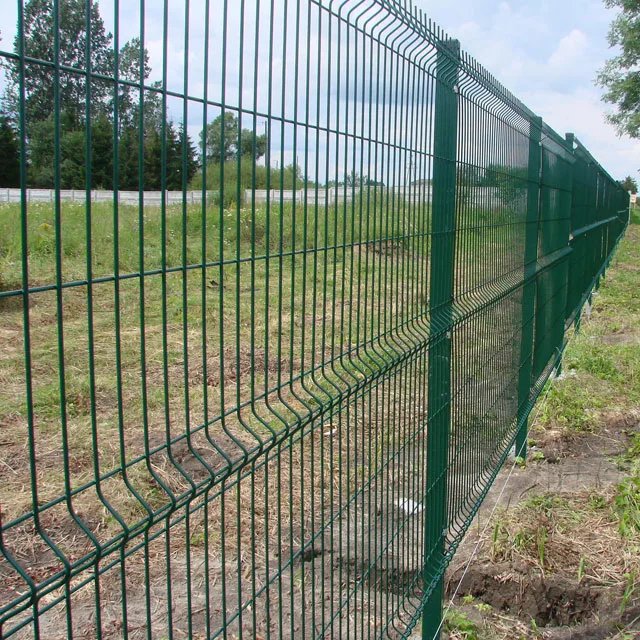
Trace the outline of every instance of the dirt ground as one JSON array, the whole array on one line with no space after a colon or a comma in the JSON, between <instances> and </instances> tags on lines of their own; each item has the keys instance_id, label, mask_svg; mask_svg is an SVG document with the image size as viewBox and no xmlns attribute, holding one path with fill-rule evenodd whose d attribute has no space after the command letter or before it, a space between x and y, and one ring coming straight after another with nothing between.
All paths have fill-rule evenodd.
<instances>
[{"instance_id":1,"label":"dirt ground","mask_svg":"<svg viewBox=\"0 0 640 640\"><path fill-rule=\"evenodd\" d=\"M636 559L615 557L617 537L609 508L615 485L626 475L616 459L628 449L634 434L640 433L640 409L624 414L612 412L604 415L604 427L598 433L567 434L560 430L534 432L536 445L529 450L529 462L524 466L505 464L448 571L446 581L447 595L450 599L456 591L451 617L453 630L443 633L444 638L471 640L478 638L543 638L551 640L594 640L603 638L640 639L640 598L637 575L624 573L629 564L636 566L640 555L636 546ZM518 533L524 541L527 530L535 535L545 528L545 559L539 560L540 537L528 549L526 544L518 545ZM456 629L456 621L469 621L479 632ZM600 567L591 557L588 570L584 566L590 551L599 557ZM567 526L565 519L575 520L577 527ZM477 556L467 567L477 544ZM629 552L618 547L621 556Z\"/></svg>"}]
</instances>

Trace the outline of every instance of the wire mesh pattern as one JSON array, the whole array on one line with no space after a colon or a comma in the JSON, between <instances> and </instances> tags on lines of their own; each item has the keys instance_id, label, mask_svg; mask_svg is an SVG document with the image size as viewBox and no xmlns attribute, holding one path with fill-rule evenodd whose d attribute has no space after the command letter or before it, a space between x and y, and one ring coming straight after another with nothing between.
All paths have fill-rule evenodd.
<instances>
[{"instance_id":1,"label":"wire mesh pattern","mask_svg":"<svg viewBox=\"0 0 640 640\"><path fill-rule=\"evenodd\" d=\"M416 9L395 0L172 1L132 4L125 16L138 41L136 75L123 69L124 10L116 0L105 19L113 31L109 72L95 71L90 54L97 3L52 0L42 6L54 43L47 56L28 49L25 3L19 0L15 50L0 50L0 59L15 77L22 200L0 205L6 237L0 274L2 464L0 468L0 633L1 637L200 638L407 638L421 617L425 639L437 629L444 570L512 445L524 456L527 416L545 381L559 362L567 334L603 273L628 223L628 195L571 135L562 139ZM53 86L49 147L54 203L29 202L26 195L41 130L31 102L38 81ZM67 115L64 93L72 85L79 97L80 144L84 146L84 201L64 201ZM107 122L112 203L94 202L96 119ZM70 62L61 47L62 27L71 6L84 11L86 56ZM199 199L190 198L188 135L201 132ZM147 72L146 48L160 33L162 69L156 82ZM145 190L174 191L177 179L185 196L180 204L145 200ZM150 120L158 136L158 186L150 187ZM137 180L138 206L117 199L127 171ZM171 153L176 129L182 142L177 164ZM136 152L125 166L125 144Z\"/></svg>"}]
</instances>

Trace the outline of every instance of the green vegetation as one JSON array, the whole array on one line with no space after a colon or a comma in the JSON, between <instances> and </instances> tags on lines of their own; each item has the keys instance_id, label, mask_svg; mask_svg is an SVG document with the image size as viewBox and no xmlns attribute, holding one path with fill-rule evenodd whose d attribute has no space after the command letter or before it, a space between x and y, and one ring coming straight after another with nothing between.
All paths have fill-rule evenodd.
<instances>
[{"instance_id":1,"label":"green vegetation","mask_svg":"<svg viewBox=\"0 0 640 640\"><path fill-rule=\"evenodd\" d=\"M8 119L0 115L0 185L7 187L18 187L20 178L20 164L19 145L17 136Z\"/></svg>"},{"instance_id":2,"label":"green vegetation","mask_svg":"<svg viewBox=\"0 0 640 640\"><path fill-rule=\"evenodd\" d=\"M213 159L208 161L204 173L201 169L194 176L189 186L191 189L198 190L202 189L204 176L207 191L214 191L216 195L211 202L217 204L221 202L227 208L233 208L237 202L245 205L244 189L271 189L296 190L304 188L310 189L315 185L303 176L300 167L292 165L279 169L256 163L250 156L242 156L239 158L225 161L222 165ZM322 201L322 192L319 197Z\"/></svg>"},{"instance_id":3,"label":"green vegetation","mask_svg":"<svg viewBox=\"0 0 640 640\"><path fill-rule=\"evenodd\" d=\"M444 623L444 629L450 633L451 637L457 640L479 640L480 637L477 625L464 613L451 608L447 613Z\"/></svg>"},{"instance_id":4,"label":"green vegetation","mask_svg":"<svg viewBox=\"0 0 640 640\"><path fill-rule=\"evenodd\" d=\"M640 532L640 467L636 466L631 475L618 484L616 488L616 494L614 500L615 509L619 520L618 527L621 536L629 538L637 537Z\"/></svg>"},{"instance_id":5,"label":"green vegetation","mask_svg":"<svg viewBox=\"0 0 640 640\"><path fill-rule=\"evenodd\" d=\"M615 598L610 611L596 612L599 617L621 615L638 605L638 579L640 568L640 434L638 427L640 416L640 305L637 296L640 259L640 218L635 211L632 221L596 296L590 317L584 316L580 331L570 339L563 361L564 377L551 382L547 399L542 405L532 439L538 447L548 446L549 441L572 443L570 456L592 447L599 435L611 447L619 439L626 449L614 459L626 475L621 481L584 490L528 494L518 505L499 510L486 530L480 549L480 561L489 567L504 563L502 576L508 576L513 567L523 581L562 581L586 589L602 589ZM475 622L479 637L496 639L540 637L538 624L514 613L518 606L511 606L511 612L482 610L482 620ZM484 596L462 597L459 607L452 615L453 619ZM542 450L530 454L529 460L545 458Z\"/></svg>"},{"instance_id":6,"label":"green vegetation","mask_svg":"<svg viewBox=\"0 0 640 640\"><path fill-rule=\"evenodd\" d=\"M640 137L640 77L637 71L637 62L640 51L640 4L626 0L603 0L606 8L616 8L620 10L611 24L608 37L610 47L617 47L621 51L607 62L597 77L597 82L606 90L603 100L616 106L616 111L608 116L608 120L616 126L620 135L624 134L634 137Z\"/></svg>"},{"instance_id":7,"label":"green vegetation","mask_svg":"<svg viewBox=\"0 0 640 640\"><path fill-rule=\"evenodd\" d=\"M636 213L630 227L614 258L612 267L616 270L615 278L606 277L594 300L595 306L591 315L582 322L580 332L571 338L564 357L563 370L569 375L552 383L547 404L542 407L541 416L542 427L557 426L570 432L591 431L603 425L603 414L630 410L640 403L640 302L638 296L638 266L640 258L637 248L640 234L639 220Z\"/></svg>"},{"instance_id":8,"label":"green vegetation","mask_svg":"<svg viewBox=\"0 0 640 640\"><path fill-rule=\"evenodd\" d=\"M64 202L57 221L54 205L30 203L28 211L29 286L47 289L30 295L33 403L36 416L38 446L53 450L59 440L62 411L58 363L63 356L66 369L64 415L70 432L71 482L74 487L87 480L93 450L97 450L101 470L119 466L119 423L140 425L146 411L148 432L141 428L126 430L128 459L143 451L143 436L160 443L167 428L175 436L209 418L219 415L225 394L229 405L248 401L274 384L277 376L295 377L332 357L321 340L328 322L342 323L342 334L336 337L335 354L388 328L426 312L416 293L427 273L429 217L422 204L390 208L387 200L371 198L327 208L292 206L230 209L170 206L166 209L120 206L116 226L111 205L93 204L88 217L84 204ZM381 351L335 362L294 390L285 387L270 403L256 402L254 413L227 417L226 431L254 446L248 427L265 439L294 419L293 409L307 412L346 383L382 366L391 356ZM0 364L0 420L9 424L2 437L17 447L25 438L25 387L21 296L0 297L4 351ZM0 226L0 292L21 289L20 205L1 205ZM29 482L17 471L1 485L8 520L25 509L23 493ZM130 469L135 487L151 503L163 502L163 495L142 464ZM62 492L63 466L59 463L49 470L42 500L51 499ZM123 494L112 498L133 522L140 518L139 502ZM403 272L402 291L412 291L416 302L400 306L398 282L384 274L392 269ZM75 284L56 293L56 228L60 226L61 281ZM93 409L100 418L100 448L93 447L91 426ZM64 314L64 344L60 353L57 332L58 303ZM87 266L96 282L92 290L93 315L88 316ZM117 296L113 279L116 251L119 274L132 276L118 281ZM378 299L362 296L365 281L376 288ZM93 387L90 380L89 345L96 354ZM140 279L140 247L147 276ZM87 255L87 226L91 232L91 254ZM116 349L120 349L120 382L116 365ZM146 361L140 360L143 339ZM356 313L367 321L355 322ZM146 390L140 383L146 374Z\"/></svg>"},{"instance_id":9,"label":"green vegetation","mask_svg":"<svg viewBox=\"0 0 640 640\"><path fill-rule=\"evenodd\" d=\"M126 190L182 189L191 180L198 166L195 148L182 124L175 124L169 117L162 100L160 82L153 82L141 102L134 86L120 83L117 90L114 81L93 79L88 87L85 75L64 71L59 72L60 78L55 80L51 66L28 63L25 67L25 115L23 122L27 143L27 187L52 188L57 184L54 168L59 167L59 184L62 189L114 189L114 156L118 164L117 187ZM27 56L51 63L57 54L60 65L75 68L87 66L86 10L90 11L91 37L90 63L92 72L104 76L111 76L115 65L111 34L105 30L97 2L87 4L82 0L64 0L59 3L59 46L54 52L54 5L52 0L30 0L25 4L24 27L24 49ZM8 83L3 99L4 118L0 127L0 151L4 152L13 146L19 119L20 66L15 59L6 58L0 61L6 72ZM151 73L148 51L141 49L140 39L135 38L123 45L118 54L118 78L126 83L147 83ZM20 158L15 154L2 156L4 165L0 165L0 187L16 186ZM13 50L19 54L21 44L16 36ZM114 135L118 138L118 153L114 153ZM56 95L59 99L60 111L55 111ZM56 82L60 88L58 95L53 92ZM165 149L163 171L163 145Z\"/></svg>"},{"instance_id":10,"label":"green vegetation","mask_svg":"<svg viewBox=\"0 0 640 640\"><path fill-rule=\"evenodd\" d=\"M249 158L256 160L265 155L267 148L267 134L258 135L252 130L242 128L237 116L230 112L225 112L209 123L200 135L200 148L205 150L206 161L210 161L219 165L238 158Z\"/></svg>"},{"instance_id":11,"label":"green vegetation","mask_svg":"<svg viewBox=\"0 0 640 640\"><path fill-rule=\"evenodd\" d=\"M630 176L626 176L624 180L619 181L623 188L631 193L636 194L638 190L637 180Z\"/></svg>"}]
</instances>

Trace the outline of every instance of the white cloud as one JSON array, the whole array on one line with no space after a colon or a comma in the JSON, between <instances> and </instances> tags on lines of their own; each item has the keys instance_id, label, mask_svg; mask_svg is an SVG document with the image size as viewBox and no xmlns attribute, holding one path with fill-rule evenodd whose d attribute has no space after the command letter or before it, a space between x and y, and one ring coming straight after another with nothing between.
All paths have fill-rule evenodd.
<instances>
[{"instance_id":1,"label":"white cloud","mask_svg":"<svg viewBox=\"0 0 640 640\"><path fill-rule=\"evenodd\" d=\"M567 94L554 91L533 91L522 96L531 108L542 116L544 120L562 136L569 132L573 132L591 152L604 168L615 177L623 177L629 173L634 174L640 165L640 141L618 136L613 126L606 122L607 107L600 100L599 92L593 87L584 87Z\"/></svg>"},{"instance_id":2,"label":"white cloud","mask_svg":"<svg viewBox=\"0 0 640 640\"><path fill-rule=\"evenodd\" d=\"M474 11L473 20L464 17L467 13L464 6L458 5L457 15L449 14L446 26L454 37L459 37L463 47L473 55L502 83L560 134L571 131L585 144L600 163L615 177L634 174L640 165L640 141L618 137L614 128L606 122L606 113L611 109L600 100L602 91L594 85L594 78L610 54L606 39L608 24L613 16L605 11L600 0L566 0L561 3L542 2L521 4L478 0L485 11ZM434 13L434 20L444 19Z\"/></svg>"},{"instance_id":3,"label":"white cloud","mask_svg":"<svg viewBox=\"0 0 640 640\"><path fill-rule=\"evenodd\" d=\"M573 29L569 34L561 39L556 49L548 59L547 66L549 70L559 70L563 72L569 70L575 70L582 59L588 47L588 40L586 35L579 29Z\"/></svg>"}]
</instances>

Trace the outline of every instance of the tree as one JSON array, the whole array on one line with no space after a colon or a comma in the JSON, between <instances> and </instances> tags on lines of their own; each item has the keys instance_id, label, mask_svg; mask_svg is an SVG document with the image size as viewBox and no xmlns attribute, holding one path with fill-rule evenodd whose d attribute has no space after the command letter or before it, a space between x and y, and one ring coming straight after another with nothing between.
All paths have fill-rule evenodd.
<instances>
[{"instance_id":1,"label":"tree","mask_svg":"<svg viewBox=\"0 0 640 640\"><path fill-rule=\"evenodd\" d=\"M122 190L138 190L139 166L139 157L138 150L139 146L138 133L132 126L124 129L119 138L118 151L118 187Z\"/></svg>"},{"instance_id":2,"label":"tree","mask_svg":"<svg viewBox=\"0 0 640 640\"><path fill-rule=\"evenodd\" d=\"M631 194L636 194L638 190L638 185L636 180L630 176L626 176L624 180L620 180L619 182L623 188L627 191L633 193Z\"/></svg>"},{"instance_id":3,"label":"tree","mask_svg":"<svg viewBox=\"0 0 640 640\"><path fill-rule=\"evenodd\" d=\"M24 9L24 51L26 56L48 62L57 62L61 65L82 70L90 68L93 73L111 75L113 67L113 54L110 47L112 38L111 34L106 32L100 15L97 0L90 3L90 52L87 60L86 0L61 0L58 4L58 38L57 43L54 32L54 0L29 0ZM45 120L54 112L55 81L53 69L49 65L27 64L25 70L25 107L28 133L31 124ZM86 97L86 76L82 74L61 72L58 85L61 110L71 115L77 124L84 120ZM8 59L2 63L7 72L8 84L4 98L5 108L15 119L18 113L20 69L18 60ZM105 108L105 103L109 88L105 81L91 80L91 110L95 113ZM14 41L14 52L19 54L21 50L21 40L17 35Z\"/></svg>"},{"instance_id":4,"label":"tree","mask_svg":"<svg viewBox=\"0 0 640 640\"><path fill-rule=\"evenodd\" d=\"M474 184L485 187L493 187L495 195L502 204L507 207L516 205L524 196L527 187L528 173L527 167L520 166L504 165L494 163L490 163L484 171L484 176L477 169L475 173Z\"/></svg>"},{"instance_id":5,"label":"tree","mask_svg":"<svg viewBox=\"0 0 640 640\"><path fill-rule=\"evenodd\" d=\"M140 144L137 128L127 127L120 136L118 146L119 188L123 190L160 190L163 184L162 177L163 145L165 150L165 162L164 187L168 190L182 190L183 184L188 184L198 169L196 150L183 125L176 127L171 121L165 125L165 136L163 140L161 128L150 128L145 132L142 145L143 159L143 184L139 186L139 158Z\"/></svg>"},{"instance_id":6,"label":"tree","mask_svg":"<svg viewBox=\"0 0 640 640\"><path fill-rule=\"evenodd\" d=\"M598 84L607 90L603 97L604 101L616 106L616 111L608 115L607 119L614 125L620 135L625 134L636 138L640 136L640 4L636 0L603 0L607 8L620 8L621 10L612 23L608 35L609 47L620 46L621 53L607 61L596 80Z\"/></svg>"},{"instance_id":7,"label":"tree","mask_svg":"<svg viewBox=\"0 0 640 640\"><path fill-rule=\"evenodd\" d=\"M356 189L360 188L362 180L360 174L354 170L346 174L344 180L344 184L349 188Z\"/></svg>"},{"instance_id":8,"label":"tree","mask_svg":"<svg viewBox=\"0 0 640 640\"><path fill-rule=\"evenodd\" d=\"M63 134L61 138L60 151L61 160L60 165L60 187L63 189L81 189L85 188L85 167L86 163L85 144L85 135L83 130L72 130Z\"/></svg>"},{"instance_id":9,"label":"tree","mask_svg":"<svg viewBox=\"0 0 640 640\"><path fill-rule=\"evenodd\" d=\"M157 82L141 91L139 85L146 84L151 72L148 50L142 49L140 39L135 38L123 45L115 58L111 46L112 36L105 31L96 0L27 0L24 10L24 39L14 39L14 51L45 62L57 62L62 66L111 77L117 69L120 80L116 90L115 81L91 79L90 96L86 91L86 73L61 72L55 79L51 65L27 64L25 72L25 122L28 162L27 185L52 189L58 177L61 188L114 188L114 141L118 141L118 189L159 189L163 184L170 189L179 189L192 178L197 168L196 151L184 128L178 128L167 119L163 108L161 83ZM9 130L2 129L2 135L10 141L11 124L19 121L20 70L18 60L8 59L0 62L7 72L7 88L3 98L7 111ZM267 143L243 129L240 147L246 153L264 154ZM57 119L53 107L57 95L60 106ZM91 110L86 110L89 97Z\"/></svg>"},{"instance_id":10,"label":"tree","mask_svg":"<svg viewBox=\"0 0 640 640\"><path fill-rule=\"evenodd\" d=\"M255 161L266 153L267 145L267 134L257 135L254 131L247 129L241 129L237 116L230 112L225 112L207 125L200 135L200 148L204 150L205 159L219 163L243 157L252 157Z\"/></svg>"},{"instance_id":11,"label":"tree","mask_svg":"<svg viewBox=\"0 0 640 640\"><path fill-rule=\"evenodd\" d=\"M113 126L106 114L100 114L93 121L91 125L91 188L96 189L113 189Z\"/></svg>"},{"instance_id":12,"label":"tree","mask_svg":"<svg viewBox=\"0 0 640 640\"><path fill-rule=\"evenodd\" d=\"M119 86L117 108L118 127L120 132L129 127L138 127L140 120L140 92L139 85L147 80L151 73L148 50L141 51L141 43L139 38L134 38L122 47L119 53L119 79L128 82ZM143 115L144 127L147 132L151 128L160 128L162 121L161 83L157 81L151 84L152 90L146 89L143 94ZM112 100L112 110L115 116L116 111L113 97ZM132 86L127 83L135 83L139 86Z\"/></svg>"},{"instance_id":13,"label":"tree","mask_svg":"<svg viewBox=\"0 0 640 640\"><path fill-rule=\"evenodd\" d=\"M197 150L193 142L187 133L184 123L182 123L179 130L179 139L178 152L182 169L183 161L183 153L184 155L184 166L186 170L184 174L185 185L189 184L199 168ZM178 188L182 189L182 185Z\"/></svg>"},{"instance_id":14,"label":"tree","mask_svg":"<svg viewBox=\"0 0 640 640\"><path fill-rule=\"evenodd\" d=\"M15 131L11 126L8 119L4 116L0 116L0 187L20 187L20 158L19 143Z\"/></svg>"},{"instance_id":15,"label":"tree","mask_svg":"<svg viewBox=\"0 0 640 640\"><path fill-rule=\"evenodd\" d=\"M53 118L51 115L45 119L32 124L29 148L29 164L27 174L27 183L29 187L42 188L51 188L53 184L54 148L54 133Z\"/></svg>"}]
</instances>

